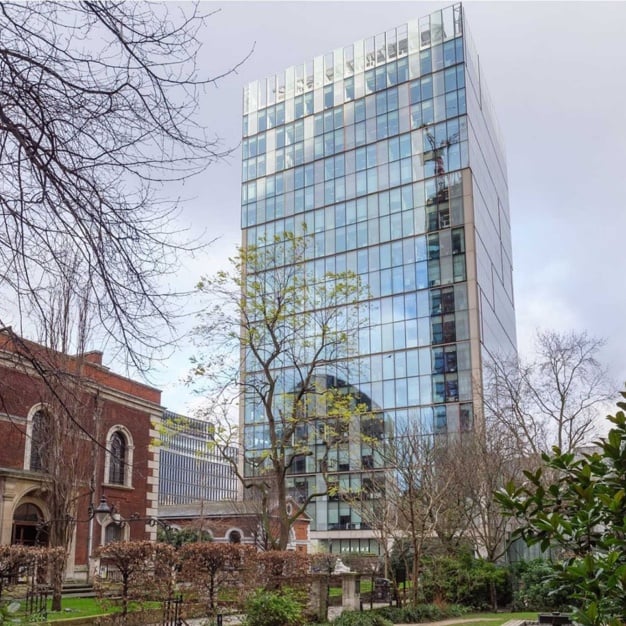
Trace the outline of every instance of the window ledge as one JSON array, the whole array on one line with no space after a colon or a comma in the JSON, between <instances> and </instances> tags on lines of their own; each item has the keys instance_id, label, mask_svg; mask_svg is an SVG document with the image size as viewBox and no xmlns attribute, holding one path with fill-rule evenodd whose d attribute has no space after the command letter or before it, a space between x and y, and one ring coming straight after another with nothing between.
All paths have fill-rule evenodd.
<instances>
[{"instance_id":1,"label":"window ledge","mask_svg":"<svg viewBox=\"0 0 626 626\"><path fill-rule=\"evenodd\" d=\"M129 491L133 491L135 490L134 486L130 486L113 483L106 483L106 482L101 484L101 487L109 489L115 489Z\"/></svg>"}]
</instances>

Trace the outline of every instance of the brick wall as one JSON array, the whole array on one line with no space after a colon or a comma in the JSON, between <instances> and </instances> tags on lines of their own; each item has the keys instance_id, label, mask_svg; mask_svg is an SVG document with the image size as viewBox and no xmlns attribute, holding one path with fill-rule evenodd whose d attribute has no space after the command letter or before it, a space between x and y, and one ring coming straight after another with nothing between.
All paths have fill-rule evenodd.
<instances>
[{"instance_id":1,"label":"brick wall","mask_svg":"<svg viewBox=\"0 0 626 626\"><path fill-rule=\"evenodd\" d=\"M28 358L21 358L23 345L0 333L0 448L0 526L0 540L5 543L10 542L13 512L25 499L39 506L45 514L45 482L41 473L29 471L23 464L28 443L25 435L31 410L42 403L53 408L68 390L57 394L55 374L46 378L52 381L48 386L41 381L41 367L33 367L32 358L37 357L47 371L63 372L64 380L80 381L78 391L74 383L71 399L72 411L83 432L77 443L95 463L95 478L93 504L97 505L102 494L126 518L135 513L143 517L150 517L153 500L148 497L155 488L157 475L151 443L151 425L161 414L159 390L116 374L101 365L102 354L96 352L90 353L83 359L48 351L36 344L25 342ZM132 484L128 486L109 485L105 475L106 437L111 427L122 426L132 439ZM99 545L103 535L102 529L94 520L91 524L81 521L77 522L74 546L76 564L79 568L88 564L89 528L93 528L92 547ZM89 487L92 476L83 477L77 517L86 519L90 500ZM132 522L124 531L125 538L146 539L154 535L153 529L146 530L145 522Z\"/></svg>"}]
</instances>

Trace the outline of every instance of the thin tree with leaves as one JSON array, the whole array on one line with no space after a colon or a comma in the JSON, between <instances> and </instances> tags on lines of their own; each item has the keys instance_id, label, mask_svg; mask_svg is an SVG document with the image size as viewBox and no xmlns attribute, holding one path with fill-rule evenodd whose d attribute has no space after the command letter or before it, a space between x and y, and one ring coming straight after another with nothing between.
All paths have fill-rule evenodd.
<instances>
[{"instance_id":1,"label":"thin tree with leaves","mask_svg":"<svg viewBox=\"0 0 626 626\"><path fill-rule=\"evenodd\" d=\"M269 548L285 550L289 544L293 525L317 497L337 492L337 484L332 475L337 468L337 450L344 450L361 435L359 425L372 411L371 405L350 383L350 368L355 366L357 334L364 321L359 303L364 294L358 279L352 272L315 274L310 258L310 237L283 233L254 246L242 247L231 260L231 269L200 280L199 289L210 306L203 315L196 336L205 350L195 361L194 378L201 385L212 384L207 394L214 398L237 399L241 409L241 429L234 422L233 416L226 414L216 428L214 443L230 461L246 492L253 491L261 512L260 525L265 545ZM317 471L319 480L311 477L305 490L289 489L288 481L296 472L311 475ZM238 443L240 436L243 447L240 465L228 453L229 447ZM208 413L216 420L218 413L215 403Z\"/></svg>"}]
</instances>

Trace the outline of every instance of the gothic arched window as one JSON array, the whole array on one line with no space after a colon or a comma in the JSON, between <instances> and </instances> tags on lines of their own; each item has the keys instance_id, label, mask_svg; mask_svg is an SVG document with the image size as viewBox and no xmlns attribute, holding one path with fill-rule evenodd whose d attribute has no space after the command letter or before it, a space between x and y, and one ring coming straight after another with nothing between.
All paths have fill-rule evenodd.
<instances>
[{"instance_id":1,"label":"gothic arched window","mask_svg":"<svg viewBox=\"0 0 626 626\"><path fill-rule=\"evenodd\" d=\"M42 410L38 410L32 417L30 448L30 461L29 468L34 471L47 471L46 446L46 428L48 419L48 415Z\"/></svg>"},{"instance_id":2,"label":"gothic arched window","mask_svg":"<svg viewBox=\"0 0 626 626\"><path fill-rule=\"evenodd\" d=\"M115 431L111 436L109 443L109 451L110 456L108 481L110 484L125 485L127 456L127 442L124 434L119 431Z\"/></svg>"}]
</instances>

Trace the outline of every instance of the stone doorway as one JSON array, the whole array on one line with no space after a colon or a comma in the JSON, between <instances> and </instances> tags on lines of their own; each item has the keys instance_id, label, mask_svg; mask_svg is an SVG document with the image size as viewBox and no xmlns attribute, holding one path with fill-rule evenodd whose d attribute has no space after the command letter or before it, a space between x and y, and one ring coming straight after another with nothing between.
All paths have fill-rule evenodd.
<instances>
[{"instance_id":1,"label":"stone doorway","mask_svg":"<svg viewBox=\"0 0 626 626\"><path fill-rule=\"evenodd\" d=\"M44 526L44 518L41 509L36 505L32 503L24 503L17 507L14 513L13 518L12 536L11 543L16 544L30 546L47 546L48 542L48 531L46 526Z\"/></svg>"}]
</instances>

